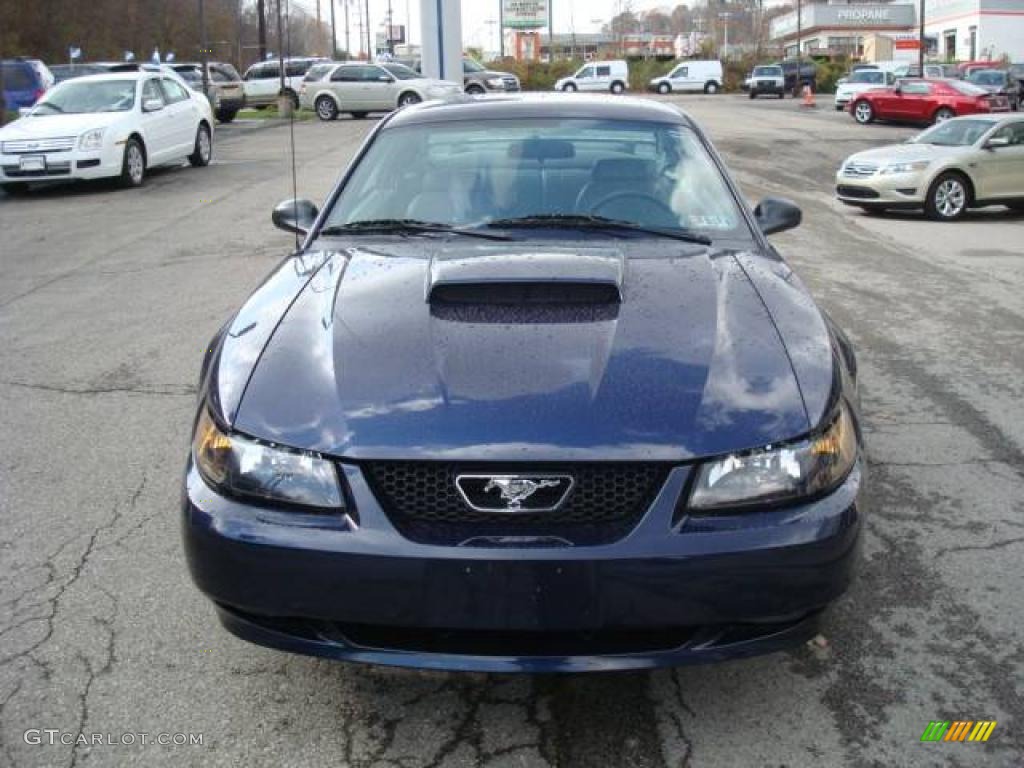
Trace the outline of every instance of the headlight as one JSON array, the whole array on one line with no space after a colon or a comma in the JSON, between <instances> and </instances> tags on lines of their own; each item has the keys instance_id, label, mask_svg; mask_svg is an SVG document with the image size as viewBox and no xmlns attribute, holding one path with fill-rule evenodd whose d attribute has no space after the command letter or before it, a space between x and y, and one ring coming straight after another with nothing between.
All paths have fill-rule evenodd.
<instances>
[{"instance_id":1,"label":"headlight","mask_svg":"<svg viewBox=\"0 0 1024 768\"><path fill-rule=\"evenodd\" d=\"M79 142L79 150L96 150L102 148L102 142L105 131L105 128L97 128L89 131L81 135Z\"/></svg>"},{"instance_id":2,"label":"headlight","mask_svg":"<svg viewBox=\"0 0 1024 768\"><path fill-rule=\"evenodd\" d=\"M220 429L204 408L197 425L193 443L193 454L196 465L203 478L213 487L231 494L310 507L340 509L344 506L335 468L332 463L315 453L291 450L265 444L237 435L230 435Z\"/></svg>"},{"instance_id":3,"label":"headlight","mask_svg":"<svg viewBox=\"0 0 1024 768\"><path fill-rule=\"evenodd\" d=\"M857 439L852 421L844 405L830 426L818 435L801 441L762 449L743 454L733 455L700 466L689 500L689 508L699 513L723 509L733 509L789 501L829 491L842 483L857 459Z\"/></svg>"},{"instance_id":4,"label":"headlight","mask_svg":"<svg viewBox=\"0 0 1024 768\"><path fill-rule=\"evenodd\" d=\"M880 171L880 175L891 175L916 172L921 171L928 167L930 161L926 160L922 161L887 164Z\"/></svg>"},{"instance_id":5,"label":"headlight","mask_svg":"<svg viewBox=\"0 0 1024 768\"><path fill-rule=\"evenodd\" d=\"M504 87L504 82L502 78L489 78L486 80L486 84L488 87L496 89Z\"/></svg>"}]
</instances>

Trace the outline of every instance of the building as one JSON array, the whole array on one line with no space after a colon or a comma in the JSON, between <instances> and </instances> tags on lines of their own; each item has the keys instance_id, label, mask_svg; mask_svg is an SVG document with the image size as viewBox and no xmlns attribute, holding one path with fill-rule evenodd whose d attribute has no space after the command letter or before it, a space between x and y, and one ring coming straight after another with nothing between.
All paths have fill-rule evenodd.
<instances>
[{"instance_id":1,"label":"building","mask_svg":"<svg viewBox=\"0 0 1024 768\"><path fill-rule=\"evenodd\" d=\"M994 60L1006 56L1013 62L1024 62L1024 0L927 0L925 19L925 36L937 40L938 58L953 61Z\"/></svg>"},{"instance_id":2,"label":"building","mask_svg":"<svg viewBox=\"0 0 1024 768\"><path fill-rule=\"evenodd\" d=\"M855 4L805 3L802 9L800 28L800 52L805 55L845 55L859 57L863 54L865 36L875 34L902 35L915 30L917 17L914 5L899 3L859 3ZM770 39L782 48L787 56L797 55L798 28L796 11L771 20Z\"/></svg>"},{"instance_id":3,"label":"building","mask_svg":"<svg viewBox=\"0 0 1024 768\"><path fill-rule=\"evenodd\" d=\"M925 41L929 57L945 61L996 60L1006 56L1012 61L1024 61L1024 0L925 0ZM799 42L801 52L806 55L838 55L863 56L865 37L876 34L893 37L897 53L907 58L917 59L919 44L918 2L892 2L807 2L802 7ZM796 11L771 20L770 38L783 48L788 56L796 56L798 29Z\"/></svg>"},{"instance_id":4,"label":"building","mask_svg":"<svg viewBox=\"0 0 1024 768\"><path fill-rule=\"evenodd\" d=\"M644 33L617 35L606 33L561 33L551 36L545 31L526 31L514 30L506 38L506 49L518 60L538 60L545 61L567 59L599 60L613 58L647 58L672 59L676 57L677 37L670 35L655 35Z\"/></svg>"}]
</instances>

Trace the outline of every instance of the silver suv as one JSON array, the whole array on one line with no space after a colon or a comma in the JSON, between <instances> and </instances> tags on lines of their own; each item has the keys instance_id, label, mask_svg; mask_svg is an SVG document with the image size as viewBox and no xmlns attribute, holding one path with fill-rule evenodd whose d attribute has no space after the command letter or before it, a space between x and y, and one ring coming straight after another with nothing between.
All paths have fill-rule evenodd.
<instances>
[{"instance_id":1,"label":"silver suv","mask_svg":"<svg viewBox=\"0 0 1024 768\"><path fill-rule=\"evenodd\" d=\"M513 74L488 69L471 57L464 57L462 61L464 91L468 94L478 95L490 92L517 92L521 90L520 80ZM401 62L417 72L422 72L422 64L421 59L408 59Z\"/></svg>"}]
</instances>

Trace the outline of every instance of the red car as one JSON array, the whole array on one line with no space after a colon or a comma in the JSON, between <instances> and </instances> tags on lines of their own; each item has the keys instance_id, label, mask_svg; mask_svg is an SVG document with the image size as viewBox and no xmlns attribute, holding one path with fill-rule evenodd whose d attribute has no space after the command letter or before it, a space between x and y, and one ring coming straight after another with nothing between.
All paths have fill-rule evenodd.
<instances>
[{"instance_id":1,"label":"red car","mask_svg":"<svg viewBox=\"0 0 1024 768\"><path fill-rule=\"evenodd\" d=\"M1009 102L1005 96L990 93L979 87L963 81L951 79L902 79L893 87L877 88L862 92L849 102L848 109L858 123L867 124L877 120L886 120L917 123L926 123L940 122L953 117L981 113L1009 111Z\"/></svg>"}]
</instances>

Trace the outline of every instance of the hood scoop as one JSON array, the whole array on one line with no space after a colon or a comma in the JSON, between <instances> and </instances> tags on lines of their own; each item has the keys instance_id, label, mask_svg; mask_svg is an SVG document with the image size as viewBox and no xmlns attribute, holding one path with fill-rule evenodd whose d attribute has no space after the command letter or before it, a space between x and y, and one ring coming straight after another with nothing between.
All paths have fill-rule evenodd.
<instances>
[{"instance_id":1,"label":"hood scoop","mask_svg":"<svg viewBox=\"0 0 1024 768\"><path fill-rule=\"evenodd\" d=\"M534 305L616 305L623 301L624 260L621 253L611 250L593 252L557 251L510 253L497 252L455 257L433 256L429 270L426 299L434 307L448 305L486 305L509 306Z\"/></svg>"}]
</instances>

